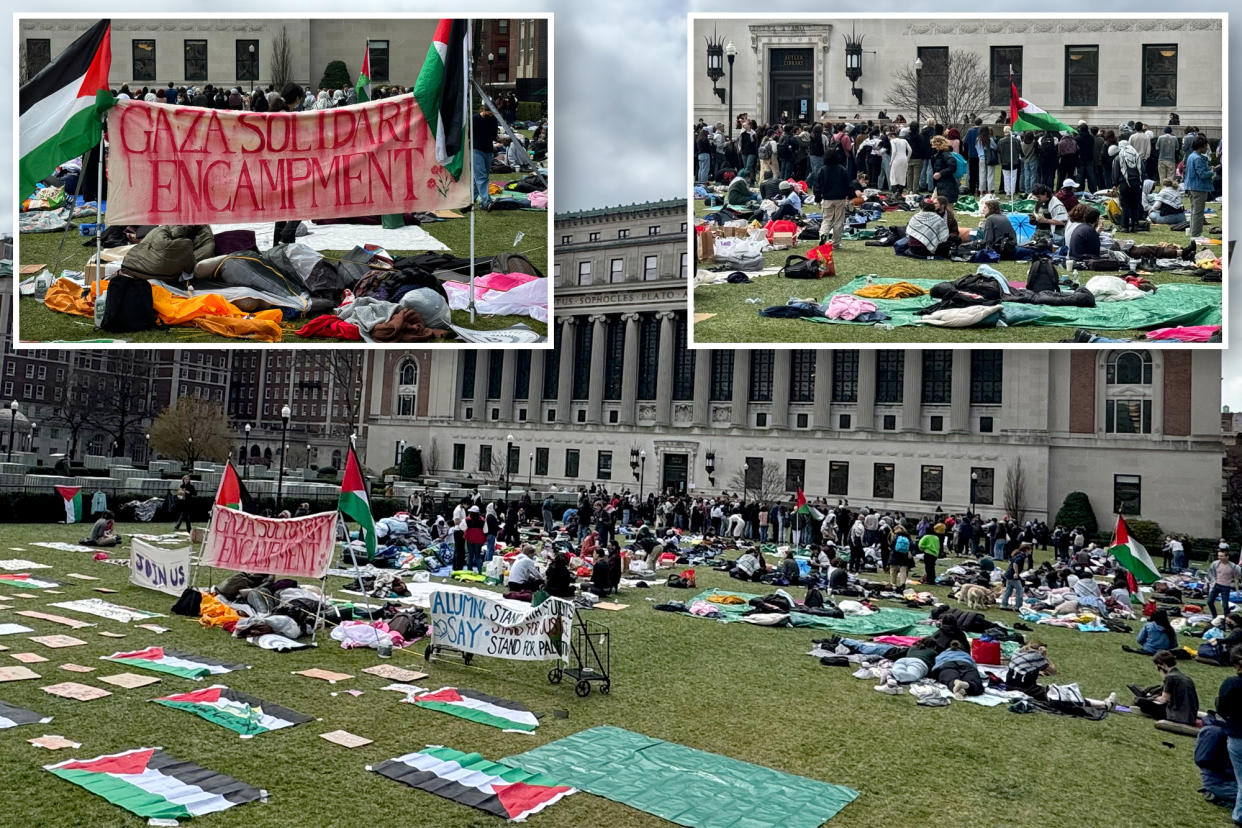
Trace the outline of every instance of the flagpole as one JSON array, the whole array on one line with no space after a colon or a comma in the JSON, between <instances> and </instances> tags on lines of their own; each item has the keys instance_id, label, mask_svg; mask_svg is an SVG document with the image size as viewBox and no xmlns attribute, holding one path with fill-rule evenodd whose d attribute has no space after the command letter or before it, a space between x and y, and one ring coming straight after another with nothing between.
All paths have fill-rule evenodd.
<instances>
[{"instance_id":1,"label":"flagpole","mask_svg":"<svg viewBox=\"0 0 1242 828\"><path fill-rule=\"evenodd\" d=\"M463 71L464 140L468 146L469 156L473 162L473 143L471 105L471 20L466 18L466 41L464 50ZM475 323L476 315L475 292L475 256L476 210L473 206L473 191L472 193L472 208L470 212L469 258L470 262L469 302L468 306L471 324ZM481 209L488 194L485 192L479 200ZM477 173L471 169L471 179L475 178ZM464 146L462 155L466 155ZM470 187L473 190L473 179Z\"/></svg>"},{"instance_id":2,"label":"flagpole","mask_svg":"<svg viewBox=\"0 0 1242 828\"><path fill-rule=\"evenodd\" d=\"M68 221L71 222L73 217L73 210L76 205L76 201L81 192L84 181L85 163L84 163L82 169L80 169L75 191L69 205ZM69 226L62 233L61 238L52 272L53 277L58 278L60 274L60 267L63 260L63 250L66 237L69 231ZM89 157L89 150L82 155L83 162ZM99 219L99 211L97 208L97 222Z\"/></svg>"},{"instance_id":3,"label":"flagpole","mask_svg":"<svg viewBox=\"0 0 1242 828\"><path fill-rule=\"evenodd\" d=\"M94 284L96 306L100 301L100 272L103 266L102 259L102 235L105 220L103 191L104 183L106 114L101 113L101 135L99 145L99 157L98 161L96 202L97 206L95 275ZM96 313L95 324L98 329L100 318Z\"/></svg>"}]
</instances>

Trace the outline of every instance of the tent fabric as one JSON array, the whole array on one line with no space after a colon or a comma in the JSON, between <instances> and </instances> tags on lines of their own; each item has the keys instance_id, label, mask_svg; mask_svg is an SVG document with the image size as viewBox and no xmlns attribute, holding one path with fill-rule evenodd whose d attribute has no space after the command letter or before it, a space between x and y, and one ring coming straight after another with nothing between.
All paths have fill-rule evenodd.
<instances>
[{"instance_id":1,"label":"tent fabric","mask_svg":"<svg viewBox=\"0 0 1242 828\"><path fill-rule=\"evenodd\" d=\"M413 225L392 229L377 227L368 227L363 230L357 226L337 224L327 225L304 222L303 227L307 228L308 233L298 237L298 241L317 251L350 250L359 244L360 238L373 240L389 249L407 251L442 251L450 249L421 227ZM259 223L215 224L212 229L217 233L238 230L248 230L255 233L260 252L273 247L272 222L260 222Z\"/></svg>"},{"instance_id":2,"label":"tent fabric","mask_svg":"<svg viewBox=\"0 0 1242 828\"><path fill-rule=\"evenodd\" d=\"M541 773L579 789L691 828L757 828L778 825L788 828L818 828L860 795L857 790L796 775L609 726L602 726L583 731L520 754L501 759L502 764L532 773Z\"/></svg>"},{"instance_id":3,"label":"tent fabric","mask_svg":"<svg viewBox=\"0 0 1242 828\"><path fill-rule=\"evenodd\" d=\"M501 315L525 315L542 322L548 322L548 286L546 280L521 273L503 274L493 273L475 280L475 307L479 313ZM466 310L469 305L470 291L468 283L446 282L444 286L448 292L449 306L455 310Z\"/></svg>"},{"instance_id":4,"label":"tent fabric","mask_svg":"<svg viewBox=\"0 0 1242 828\"><path fill-rule=\"evenodd\" d=\"M61 276L49 288L44 298L44 304L51 310L73 315L94 318L94 286L84 286Z\"/></svg>"},{"instance_id":5,"label":"tent fabric","mask_svg":"<svg viewBox=\"0 0 1242 828\"><path fill-rule=\"evenodd\" d=\"M797 627L829 630L851 636L870 636L886 634L903 635L912 635L924 630L918 624L930 616L925 612L884 607L869 615L859 616L848 616L839 619L797 612L790 613L791 626ZM742 621L744 613L752 609L748 602L760 595L713 589L707 589L687 602L688 607L697 601L708 601L721 610L724 622ZM741 599L742 603L720 603L718 599L731 596Z\"/></svg>"},{"instance_id":6,"label":"tent fabric","mask_svg":"<svg viewBox=\"0 0 1242 828\"><path fill-rule=\"evenodd\" d=\"M1222 324L1222 292L1220 286L1183 283L1161 284L1157 293L1125 302L1103 303L1091 309L1072 306L1040 306L1044 313L1029 324L1044 326L1079 327L1100 330L1118 330ZM924 318L914 313L929 304L927 299L915 297L901 300L874 300L878 308L889 315L887 323L895 327L924 324ZM848 295L867 286L866 277L857 277L836 290L833 295ZM940 280L907 278L903 280L929 290ZM821 318L807 318L822 324L853 324L844 321ZM824 302L831 302L831 294Z\"/></svg>"}]
</instances>

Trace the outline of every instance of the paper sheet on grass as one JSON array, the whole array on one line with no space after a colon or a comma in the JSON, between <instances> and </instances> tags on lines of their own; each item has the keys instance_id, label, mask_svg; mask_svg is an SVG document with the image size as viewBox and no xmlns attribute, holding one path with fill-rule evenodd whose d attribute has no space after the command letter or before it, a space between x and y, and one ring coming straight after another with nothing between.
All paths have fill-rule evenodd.
<instances>
[{"instance_id":1,"label":"paper sheet on grass","mask_svg":"<svg viewBox=\"0 0 1242 828\"><path fill-rule=\"evenodd\" d=\"M785 828L817 828L859 796L858 791L646 736L617 727L605 726L585 730L526 752L500 760L505 765L534 773L542 773L560 782L691 828L756 828L770 825Z\"/></svg>"},{"instance_id":2,"label":"paper sheet on grass","mask_svg":"<svg viewBox=\"0 0 1242 828\"><path fill-rule=\"evenodd\" d=\"M1179 325L1222 325L1222 291L1220 286L1183 283L1168 283L1158 285L1158 291L1143 298L1129 301L1099 303L1095 308L1059 307L1040 305L1023 305L1041 310L1042 316L1026 324L1038 326L1080 327L1098 330L1147 329ZM925 296L896 300L873 300L879 309L890 316L887 324L897 327L925 324L914 312L934 303ZM894 277L875 281L879 284L904 280L929 290L941 280ZM832 293L849 295L866 285L866 277L859 276ZM859 324L843 320L810 317L806 321L830 324ZM896 270L909 271L904 264ZM825 303L831 301L831 294L823 299ZM970 271L974 265L964 265Z\"/></svg>"}]
</instances>

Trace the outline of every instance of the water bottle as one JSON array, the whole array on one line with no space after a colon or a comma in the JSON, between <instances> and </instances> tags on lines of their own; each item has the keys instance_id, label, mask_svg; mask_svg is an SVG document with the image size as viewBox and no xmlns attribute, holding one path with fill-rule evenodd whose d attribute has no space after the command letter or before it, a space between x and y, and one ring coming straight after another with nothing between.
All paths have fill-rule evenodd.
<instances>
[{"instance_id":1,"label":"water bottle","mask_svg":"<svg viewBox=\"0 0 1242 828\"><path fill-rule=\"evenodd\" d=\"M391 658L393 650L392 640L386 635L381 635L377 645L377 653L380 659L387 659Z\"/></svg>"}]
</instances>

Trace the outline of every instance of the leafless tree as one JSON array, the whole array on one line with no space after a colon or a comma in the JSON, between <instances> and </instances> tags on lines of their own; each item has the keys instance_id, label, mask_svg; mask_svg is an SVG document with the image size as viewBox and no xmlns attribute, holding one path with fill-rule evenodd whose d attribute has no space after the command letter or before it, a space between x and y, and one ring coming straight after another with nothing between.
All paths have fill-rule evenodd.
<instances>
[{"instance_id":1,"label":"leafless tree","mask_svg":"<svg viewBox=\"0 0 1242 828\"><path fill-rule=\"evenodd\" d=\"M55 406L48 424L68 431L70 439L68 454L70 460L77 455L79 445L84 433L91 430L95 423L96 393L90 386L89 380L78 373L71 373L67 387L64 390L63 402Z\"/></svg>"},{"instance_id":2,"label":"leafless tree","mask_svg":"<svg viewBox=\"0 0 1242 828\"><path fill-rule=\"evenodd\" d=\"M161 455L181 460L187 466L192 466L198 460L224 461L230 454L233 440L225 412L218 404L192 396L182 396L157 416L150 427L151 447Z\"/></svg>"},{"instance_id":3,"label":"leafless tree","mask_svg":"<svg viewBox=\"0 0 1242 828\"><path fill-rule=\"evenodd\" d=\"M280 33L274 38L270 66L271 82L275 91L280 92L289 83L293 80L293 61L292 46L286 26L282 25Z\"/></svg>"},{"instance_id":4,"label":"leafless tree","mask_svg":"<svg viewBox=\"0 0 1242 828\"><path fill-rule=\"evenodd\" d=\"M149 413L147 409L149 384L151 378L152 364L147 353L138 350L104 352L103 369L110 375L104 388L93 394L91 424L109 436L114 444L114 456L120 457L126 454L129 439L136 436Z\"/></svg>"},{"instance_id":5,"label":"leafless tree","mask_svg":"<svg viewBox=\"0 0 1242 828\"><path fill-rule=\"evenodd\" d=\"M365 354L355 349L325 350L312 351L305 355L315 369L331 378L334 397L328 403L334 405L339 402L344 410L345 415L339 425L343 426L346 434L357 427L361 405L361 396Z\"/></svg>"},{"instance_id":6,"label":"leafless tree","mask_svg":"<svg viewBox=\"0 0 1242 828\"><path fill-rule=\"evenodd\" d=\"M749 473L744 465L729 480L729 487L744 493L744 499L750 502L757 502L768 504L784 499L787 494L785 475L778 465L764 462L760 471Z\"/></svg>"},{"instance_id":7,"label":"leafless tree","mask_svg":"<svg viewBox=\"0 0 1242 828\"><path fill-rule=\"evenodd\" d=\"M1007 469L1003 497L1004 508L1010 517L1016 522L1021 523L1027 506L1026 477L1020 457L1014 464Z\"/></svg>"},{"instance_id":8,"label":"leafless tree","mask_svg":"<svg viewBox=\"0 0 1242 828\"><path fill-rule=\"evenodd\" d=\"M423 454L423 462L424 474L429 477L433 477L439 472L438 461L438 450L435 438L431 438L428 450Z\"/></svg>"},{"instance_id":9,"label":"leafless tree","mask_svg":"<svg viewBox=\"0 0 1242 828\"><path fill-rule=\"evenodd\" d=\"M950 50L943 66L929 66L925 64L921 74L921 90L919 76L911 62L897 69L887 97L890 106L912 112L918 110L945 126L959 126L965 124L969 117L990 108L991 86L989 76L978 54L963 50Z\"/></svg>"}]
</instances>

